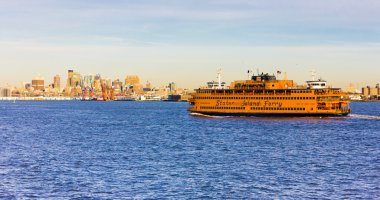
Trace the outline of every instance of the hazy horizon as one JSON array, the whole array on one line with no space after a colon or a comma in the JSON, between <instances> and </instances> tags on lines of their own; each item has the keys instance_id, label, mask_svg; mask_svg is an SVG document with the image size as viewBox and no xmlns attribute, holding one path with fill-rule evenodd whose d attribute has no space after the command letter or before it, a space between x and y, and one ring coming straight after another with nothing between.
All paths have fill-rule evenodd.
<instances>
[{"instance_id":1,"label":"hazy horizon","mask_svg":"<svg viewBox=\"0 0 380 200\"><path fill-rule=\"evenodd\" d=\"M356 1L352 0L319 1L299 0L286 1L214 0L204 0L176 1L172 0L112 1L75 1L43 0L27 1L15 0L13 1L0 1L0 63L1 67L0 86L12 85L19 86L21 82L30 82L32 78L40 74L44 77L46 85L52 82L54 75L59 74L63 86L69 68L84 74L100 74L104 77L123 80L126 75L139 75L142 84L149 80L154 86L166 85L170 82L175 82L181 88L196 88L215 78L217 69L223 69L223 80L228 82L247 78L246 70L274 73L278 70L287 72L288 78L301 84L310 78L310 70L315 69L319 75L337 87L346 87L350 82L359 86L372 85L380 82L380 12L380 2L373 0Z\"/></svg>"}]
</instances>

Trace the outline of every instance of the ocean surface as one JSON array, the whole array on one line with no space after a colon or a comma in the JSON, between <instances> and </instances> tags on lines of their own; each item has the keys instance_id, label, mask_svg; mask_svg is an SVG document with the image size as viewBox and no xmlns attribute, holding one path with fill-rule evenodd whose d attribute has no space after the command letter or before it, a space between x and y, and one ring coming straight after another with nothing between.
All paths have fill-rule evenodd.
<instances>
[{"instance_id":1,"label":"ocean surface","mask_svg":"<svg viewBox=\"0 0 380 200\"><path fill-rule=\"evenodd\" d=\"M187 111L188 103L160 102L83 102L77 101L57 102L9 102L1 101L0 106L0 199L380 199L380 103L352 103L353 114L347 117L333 118L307 118L206 117L190 115Z\"/></svg>"}]
</instances>

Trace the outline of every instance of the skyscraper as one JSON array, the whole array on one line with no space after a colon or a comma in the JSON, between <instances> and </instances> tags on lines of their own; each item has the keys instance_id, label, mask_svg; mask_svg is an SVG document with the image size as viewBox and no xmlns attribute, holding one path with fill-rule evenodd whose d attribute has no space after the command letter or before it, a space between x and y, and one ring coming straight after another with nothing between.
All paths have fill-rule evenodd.
<instances>
[{"instance_id":1,"label":"skyscraper","mask_svg":"<svg viewBox=\"0 0 380 200\"><path fill-rule=\"evenodd\" d=\"M34 78L32 81L32 86L34 89L35 90L45 91L44 90L44 78L39 76L35 77Z\"/></svg>"},{"instance_id":2,"label":"skyscraper","mask_svg":"<svg viewBox=\"0 0 380 200\"><path fill-rule=\"evenodd\" d=\"M132 90L129 91L139 94L143 93L143 87L141 83L140 85L140 80L138 76L136 75L127 75L125 79L125 87Z\"/></svg>"},{"instance_id":3,"label":"skyscraper","mask_svg":"<svg viewBox=\"0 0 380 200\"><path fill-rule=\"evenodd\" d=\"M76 72L75 72L72 70L68 70L68 75L66 87L68 88L69 87L75 87L80 86L81 80L80 74Z\"/></svg>"},{"instance_id":4,"label":"skyscraper","mask_svg":"<svg viewBox=\"0 0 380 200\"><path fill-rule=\"evenodd\" d=\"M170 92L174 92L176 89L176 84L174 82L170 82L169 85Z\"/></svg>"},{"instance_id":5,"label":"skyscraper","mask_svg":"<svg viewBox=\"0 0 380 200\"><path fill-rule=\"evenodd\" d=\"M54 85L54 88L60 89L61 85L60 84L60 77L61 76L57 75L55 76L54 77L53 85L54 83L53 87Z\"/></svg>"},{"instance_id":6,"label":"skyscraper","mask_svg":"<svg viewBox=\"0 0 380 200\"><path fill-rule=\"evenodd\" d=\"M75 72L72 70L68 70L68 75L65 92L67 96L79 96L81 93L81 78L79 73Z\"/></svg>"}]
</instances>

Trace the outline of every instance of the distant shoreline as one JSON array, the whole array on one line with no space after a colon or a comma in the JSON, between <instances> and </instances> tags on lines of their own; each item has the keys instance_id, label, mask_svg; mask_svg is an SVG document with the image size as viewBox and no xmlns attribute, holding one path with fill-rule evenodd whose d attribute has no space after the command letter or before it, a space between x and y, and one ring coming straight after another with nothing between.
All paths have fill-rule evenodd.
<instances>
[{"instance_id":1,"label":"distant shoreline","mask_svg":"<svg viewBox=\"0 0 380 200\"><path fill-rule=\"evenodd\" d=\"M100 100L83 100L82 98L78 97L0 97L0 101L102 101ZM113 100L116 101L163 101L167 102L168 100L164 99L160 100ZM351 102L380 102L380 100L351 100ZM178 102L176 101L169 101L170 102ZM179 102L187 102L185 101L178 101Z\"/></svg>"},{"instance_id":2,"label":"distant shoreline","mask_svg":"<svg viewBox=\"0 0 380 200\"><path fill-rule=\"evenodd\" d=\"M0 97L0 102L3 101L83 101L90 102L88 101L95 102L105 102L102 100L85 100L81 98L77 97L78 98L66 97ZM165 99L157 100L138 100L132 99L134 100L127 99L129 100L112 100L115 101L120 102L124 101L128 101L147 102L189 102L184 100L174 101Z\"/></svg>"}]
</instances>

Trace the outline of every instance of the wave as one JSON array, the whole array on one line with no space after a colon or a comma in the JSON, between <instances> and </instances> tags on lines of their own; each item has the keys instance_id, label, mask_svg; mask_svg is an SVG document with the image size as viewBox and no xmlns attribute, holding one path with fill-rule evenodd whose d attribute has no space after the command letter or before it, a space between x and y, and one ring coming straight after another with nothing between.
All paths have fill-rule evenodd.
<instances>
[{"instance_id":1,"label":"wave","mask_svg":"<svg viewBox=\"0 0 380 200\"><path fill-rule=\"evenodd\" d=\"M371 119L380 120L380 116L367 115L353 114L349 114L348 116L353 118L366 119Z\"/></svg>"}]
</instances>

